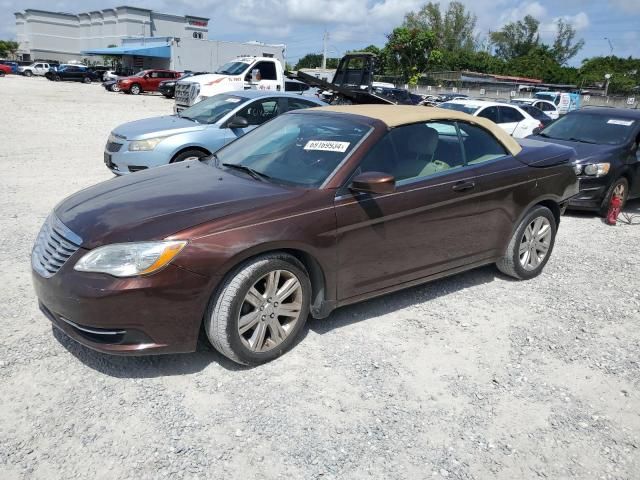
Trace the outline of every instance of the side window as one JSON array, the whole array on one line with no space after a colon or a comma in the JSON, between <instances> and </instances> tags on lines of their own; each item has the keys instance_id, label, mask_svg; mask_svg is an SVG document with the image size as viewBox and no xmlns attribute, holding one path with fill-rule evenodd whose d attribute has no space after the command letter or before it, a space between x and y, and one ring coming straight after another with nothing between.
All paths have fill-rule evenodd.
<instances>
[{"instance_id":1,"label":"side window","mask_svg":"<svg viewBox=\"0 0 640 480\"><path fill-rule=\"evenodd\" d=\"M498 108L494 106L490 107L488 107L479 112L477 116L489 119L495 123L499 123L498 116Z\"/></svg>"},{"instance_id":2,"label":"side window","mask_svg":"<svg viewBox=\"0 0 640 480\"><path fill-rule=\"evenodd\" d=\"M150 74L150 78L159 78L160 73L156 71L152 71Z\"/></svg>"},{"instance_id":3,"label":"side window","mask_svg":"<svg viewBox=\"0 0 640 480\"><path fill-rule=\"evenodd\" d=\"M311 108L320 106L315 103L307 100L301 99L287 98L288 104L288 111L300 109Z\"/></svg>"},{"instance_id":4,"label":"side window","mask_svg":"<svg viewBox=\"0 0 640 480\"><path fill-rule=\"evenodd\" d=\"M392 129L390 133L371 150L361 164L362 171L379 171L391 174L400 182L427 177L434 174L464 166L464 160L455 124L451 122L428 122L428 123L408 125Z\"/></svg>"},{"instance_id":5,"label":"side window","mask_svg":"<svg viewBox=\"0 0 640 480\"><path fill-rule=\"evenodd\" d=\"M525 118L519 111L511 107L502 106L498 108L500 111L501 123L516 123L521 121Z\"/></svg>"},{"instance_id":6,"label":"side window","mask_svg":"<svg viewBox=\"0 0 640 480\"><path fill-rule=\"evenodd\" d=\"M264 61L265 62L260 62L254 66L251 70L258 69L260 73L261 80L277 80L276 68L274 62L270 62ZM251 72L250 70L249 75L250 77Z\"/></svg>"},{"instance_id":7,"label":"side window","mask_svg":"<svg viewBox=\"0 0 640 480\"><path fill-rule=\"evenodd\" d=\"M504 147L492 134L480 127L458 121L458 125L462 139L465 156L467 165L472 165L496 159L508 154Z\"/></svg>"},{"instance_id":8,"label":"side window","mask_svg":"<svg viewBox=\"0 0 640 480\"><path fill-rule=\"evenodd\" d=\"M270 119L278 115L278 100L274 98L267 98L254 101L236 114L247 119L249 125L255 126L260 125Z\"/></svg>"}]
</instances>

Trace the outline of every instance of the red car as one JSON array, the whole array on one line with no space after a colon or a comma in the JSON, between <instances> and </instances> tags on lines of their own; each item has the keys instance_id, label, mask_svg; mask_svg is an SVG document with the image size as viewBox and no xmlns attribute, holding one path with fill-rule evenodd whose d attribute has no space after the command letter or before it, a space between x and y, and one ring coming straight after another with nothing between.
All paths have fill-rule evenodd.
<instances>
[{"instance_id":1,"label":"red car","mask_svg":"<svg viewBox=\"0 0 640 480\"><path fill-rule=\"evenodd\" d=\"M143 70L135 75L118 80L118 86L122 92L138 95L143 92L154 92L158 90L158 87L161 82L170 79L178 79L182 73L170 70Z\"/></svg>"},{"instance_id":2,"label":"red car","mask_svg":"<svg viewBox=\"0 0 640 480\"><path fill-rule=\"evenodd\" d=\"M12 71L11 66L2 64L0 64L0 76L4 76L4 75L12 73Z\"/></svg>"}]
</instances>

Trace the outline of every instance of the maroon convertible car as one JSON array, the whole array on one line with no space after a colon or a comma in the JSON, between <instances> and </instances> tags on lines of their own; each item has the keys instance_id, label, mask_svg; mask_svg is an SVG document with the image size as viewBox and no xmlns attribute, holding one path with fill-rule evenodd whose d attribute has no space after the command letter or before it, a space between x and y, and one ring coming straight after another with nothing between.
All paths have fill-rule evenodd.
<instances>
[{"instance_id":1,"label":"maroon convertible car","mask_svg":"<svg viewBox=\"0 0 640 480\"><path fill-rule=\"evenodd\" d=\"M243 136L204 161L189 161L110 180L72 195L57 206L43 225L32 252L33 280L41 308L54 325L79 342L101 352L124 354L187 352L195 350L201 326L216 350L242 364L260 364L279 356L291 346L309 316L325 318L334 308L494 262L503 273L526 280L539 274L551 255L562 209L579 190L572 164L575 154L571 148L525 140L518 143L489 121L454 111L403 106L360 105L318 108L288 113Z\"/></svg>"}]
</instances>

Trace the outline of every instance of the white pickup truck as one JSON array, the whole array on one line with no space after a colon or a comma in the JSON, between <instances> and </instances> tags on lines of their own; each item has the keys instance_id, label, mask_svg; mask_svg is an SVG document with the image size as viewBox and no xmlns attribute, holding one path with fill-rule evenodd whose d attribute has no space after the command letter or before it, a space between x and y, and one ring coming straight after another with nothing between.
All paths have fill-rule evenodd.
<instances>
[{"instance_id":1,"label":"white pickup truck","mask_svg":"<svg viewBox=\"0 0 640 480\"><path fill-rule=\"evenodd\" d=\"M28 77L35 75L44 76L49 70L53 66L48 63L42 62L35 62L30 65L18 67L18 73Z\"/></svg>"},{"instance_id":2,"label":"white pickup truck","mask_svg":"<svg viewBox=\"0 0 640 480\"><path fill-rule=\"evenodd\" d=\"M239 57L225 64L212 74L199 75L177 82L175 89L175 99L174 112L177 113L207 98L220 93L249 89L285 91L285 79L283 66L277 58L253 57Z\"/></svg>"}]
</instances>

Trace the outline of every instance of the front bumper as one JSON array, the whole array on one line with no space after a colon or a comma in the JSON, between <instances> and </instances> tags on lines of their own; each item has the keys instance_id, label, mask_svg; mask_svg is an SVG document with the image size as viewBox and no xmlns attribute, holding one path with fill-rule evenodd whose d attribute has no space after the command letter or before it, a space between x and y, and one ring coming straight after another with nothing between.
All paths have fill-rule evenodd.
<instances>
[{"instance_id":1,"label":"front bumper","mask_svg":"<svg viewBox=\"0 0 640 480\"><path fill-rule=\"evenodd\" d=\"M569 204L569 208L576 209L581 209L592 210L599 209L607 192L610 182L609 175L597 178L592 178L581 176L579 177L579 193L570 200Z\"/></svg>"},{"instance_id":2,"label":"front bumper","mask_svg":"<svg viewBox=\"0 0 640 480\"><path fill-rule=\"evenodd\" d=\"M78 342L94 350L109 354L133 355L190 352L195 351L201 323L212 288L212 281L203 276L172 265L155 274L144 277L117 278L102 274L81 273L73 270L73 265L87 250L80 249L53 277L45 278L32 270L33 283L41 310L52 321L53 325Z\"/></svg>"}]
</instances>

